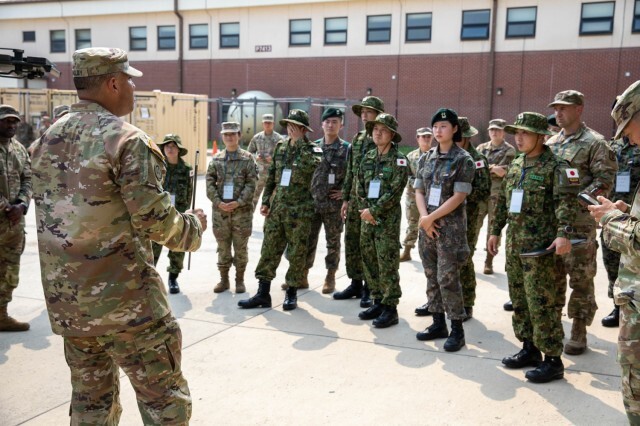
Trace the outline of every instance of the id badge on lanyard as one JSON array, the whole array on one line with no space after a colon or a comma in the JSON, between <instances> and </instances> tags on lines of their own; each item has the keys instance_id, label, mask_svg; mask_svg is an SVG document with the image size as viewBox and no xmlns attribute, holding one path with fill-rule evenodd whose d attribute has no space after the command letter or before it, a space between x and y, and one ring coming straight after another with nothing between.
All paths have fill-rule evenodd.
<instances>
[{"instance_id":1,"label":"id badge on lanyard","mask_svg":"<svg viewBox=\"0 0 640 426\"><path fill-rule=\"evenodd\" d=\"M290 169L284 169L283 168L281 177L280 186L287 187L290 185L291 176L292 174L292 170Z\"/></svg>"},{"instance_id":2,"label":"id badge on lanyard","mask_svg":"<svg viewBox=\"0 0 640 426\"><path fill-rule=\"evenodd\" d=\"M335 175L334 173L330 173L328 176L328 184L332 185L335 184Z\"/></svg>"},{"instance_id":3,"label":"id badge on lanyard","mask_svg":"<svg viewBox=\"0 0 640 426\"><path fill-rule=\"evenodd\" d=\"M430 188L428 202L428 206L430 206L439 207L440 205L441 195L442 189L440 185L432 185Z\"/></svg>"},{"instance_id":4,"label":"id badge on lanyard","mask_svg":"<svg viewBox=\"0 0 640 426\"><path fill-rule=\"evenodd\" d=\"M521 213L521 210L523 202L524 191L521 189L513 189L512 192L510 205L509 212L517 214Z\"/></svg>"},{"instance_id":5,"label":"id badge on lanyard","mask_svg":"<svg viewBox=\"0 0 640 426\"><path fill-rule=\"evenodd\" d=\"M380 196L381 185L381 181L379 179L375 179L370 182L369 187L368 194L367 198L372 199L378 199Z\"/></svg>"},{"instance_id":6,"label":"id badge on lanyard","mask_svg":"<svg viewBox=\"0 0 640 426\"><path fill-rule=\"evenodd\" d=\"M170 199L172 207L173 206L175 206L176 198L176 194L170 194Z\"/></svg>"},{"instance_id":7,"label":"id badge on lanyard","mask_svg":"<svg viewBox=\"0 0 640 426\"><path fill-rule=\"evenodd\" d=\"M223 199L226 200L232 200L233 198L234 188L234 184L231 180L230 182L226 182L223 187Z\"/></svg>"},{"instance_id":8,"label":"id badge on lanyard","mask_svg":"<svg viewBox=\"0 0 640 426\"><path fill-rule=\"evenodd\" d=\"M630 171L623 172L617 173L616 177L616 181L615 192L626 193L630 192Z\"/></svg>"}]
</instances>

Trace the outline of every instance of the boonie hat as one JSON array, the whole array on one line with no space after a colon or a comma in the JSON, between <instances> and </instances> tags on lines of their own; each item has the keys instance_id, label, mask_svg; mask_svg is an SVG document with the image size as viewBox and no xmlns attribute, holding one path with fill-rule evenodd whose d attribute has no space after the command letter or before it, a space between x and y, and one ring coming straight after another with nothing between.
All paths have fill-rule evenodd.
<instances>
[{"instance_id":1,"label":"boonie hat","mask_svg":"<svg viewBox=\"0 0 640 426\"><path fill-rule=\"evenodd\" d=\"M73 77L80 77L98 76L112 73L121 72L133 77L140 77L144 74L135 68L130 66L128 61L127 52L118 48L92 47L74 51L73 57Z\"/></svg>"},{"instance_id":2,"label":"boonie hat","mask_svg":"<svg viewBox=\"0 0 640 426\"><path fill-rule=\"evenodd\" d=\"M54 119L58 119L68 112L70 107L67 105L57 105L53 110L53 115Z\"/></svg>"},{"instance_id":3,"label":"boonie hat","mask_svg":"<svg viewBox=\"0 0 640 426\"><path fill-rule=\"evenodd\" d=\"M469 138L474 136L478 134L478 130L474 127L470 125L467 117L459 117L460 128L461 128L463 138Z\"/></svg>"},{"instance_id":4,"label":"boonie hat","mask_svg":"<svg viewBox=\"0 0 640 426\"><path fill-rule=\"evenodd\" d=\"M221 125L221 129L220 133L222 134L229 133L240 133L241 131L240 123L234 121L232 122L223 122Z\"/></svg>"},{"instance_id":5,"label":"boonie hat","mask_svg":"<svg viewBox=\"0 0 640 426\"><path fill-rule=\"evenodd\" d=\"M517 130L523 130L538 134L547 135L553 135L553 133L548 130L548 126L547 117L541 114L534 112L523 112L518 115L514 124L505 126L505 132L511 134L515 134Z\"/></svg>"},{"instance_id":6,"label":"boonie hat","mask_svg":"<svg viewBox=\"0 0 640 426\"><path fill-rule=\"evenodd\" d=\"M157 143L161 150L163 149L163 145L168 144L166 143L174 142L177 146L179 150L179 156L183 156L187 154L188 150L182 145L180 136L179 136L175 134L166 134L163 139L162 142Z\"/></svg>"},{"instance_id":7,"label":"boonie hat","mask_svg":"<svg viewBox=\"0 0 640 426\"><path fill-rule=\"evenodd\" d=\"M262 122L274 122L274 115L272 114L263 114L262 118Z\"/></svg>"},{"instance_id":8,"label":"boonie hat","mask_svg":"<svg viewBox=\"0 0 640 426\"><path fill-rule=\"evenodd\" d=\"M458 117L457 112L451 109L445 108L441 108L432 116L431 125L432 127L434 123L441 121L446 121L450 122L453 126L457 126L457 130L453 137L453 142L460 142L462 138L462 132Z\"/></svg>"},{"instance_id":9,"label":"boonie hat","mask_svg":"<svg viewBox=\"0 0 640 426\"><path fill-rule=\"evenodd\" d=\"M417 129L416 134L417 136L432 135L433 135L432 130L432 129L428 127L425 127Z\"/></svg>"},{"instance_id":10,"label":"boonie hat","mask_svg":"<svg viewBox=\"0 0 640 426\"><path fill-rule=\"evenodd\" d=\"M492 119L494 120L490 120L488 128L488 130L492 129L496 129L503 130L506 125L506 120L502 119Z\"/></svg>"},{"instance_id":11,"label":"boonie hat","mask_svg":"<svg viewBox=\"0 0 640 426\"><path fill-rule=\"evenodd\" d=\"M321 119L323 121L329 118L334 118L334 117L338 118L342 118L344 116L344 112L342 110L332 107L328 107L323 113Z\"/></svg>"},{"instance_id":12,"label":"boonie hat","mask_svg":"<svg viewBox=\"0 0 640 426\"><path fill-rule=\"evenodd\" d=\"M624 129L632 118L640 109L640 80L632 84L619 96L615 105L611 113L611 115L614 120L617 127L616 133L613 139L619 139L623 133Z\"/></svg>"},{"instance_id":13,"label":"boonie hat","mask_svg":"<svg viewBox=\"0 0 640 426\"><path fill-rule=\"evenodd\" d=\"M552 107L556 105L584 105L584 95L580 92L573 90L567 90L557 93L555 96L554 101L549 104L548 103L548 107Z\"/></svg>"},{"instance_id":14,"label":"boonie hat","mask_svg":"<svg viewBox=\"0 0 640 426\"><path fill-rule=\"evenodd\" d=\"M375 96L367 96L362 99L361 103L352 106L352 110L356 115L360 116L363 107L375 110L379 113L384 113L384 102L379 98Z\"/></svg>"},{"instance_id":15,"label":"boonie hat","mask_svg":"<svg viewBox=\"0 0 640 426\"><path fill-rule=\"evenodd\" d=\"M394 116L386 113L382 113L377 115L376 119L372 121L368 121L366 124L366 130L369 135L371 135L375 124L382 124L394 133L392 141L397 143L401 142L402 138L400 134L397 131L398 124Z\"/></svg>"},{"instance_id":16,"label":"boonie hat","mask_svg":"<svg viewBox=\"0 0 640 426\"><path fill-rule=\"evenodd\" d=\"M13 107L9 105L5 104L1 105L0 106L0 120L1 120L12 117L17 119L21 121L18 111Z\"/></svg>"},{"instance_id":17,"label":"boonie hat","mask_svg":"<svg viewBox=\"0 0 640 426\"><path fill-rule=\"evenodd\" d=\"M288 122L304 127L311 132L314 130L309 127L309 119L308 115L305 111L297 109L292 109L289 113L288 117L279 121L280 126L285 127Z\"/></svg>"}]
</instances>

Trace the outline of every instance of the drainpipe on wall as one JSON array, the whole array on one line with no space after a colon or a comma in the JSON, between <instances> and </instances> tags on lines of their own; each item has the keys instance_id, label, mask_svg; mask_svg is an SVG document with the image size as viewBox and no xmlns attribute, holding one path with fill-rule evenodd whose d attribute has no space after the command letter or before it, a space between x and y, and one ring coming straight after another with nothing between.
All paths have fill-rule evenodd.
<instances>
[{"instance_id":1,"label":"drainpipe on wall","mask_svg":"<svg viewBox=\"0 0 640 426\"><path fill-rule=\"evenodd\" d=\"M494 108L495 65L495 59L496 29L498 5L498 0L493 0L491 29L490 40L489 65L488 69L489 79L488 89L489 103L489 108L488 115L486 122L487 122L493 118Z\"/></svg>"},{"instance_id":2,"label":"drainpipe on wall","mask_svg":"<svg viewBox=\"0 0 640 426\"><path fill-rule=\"evenodd\" d=\"M178 0L174 0L174 14L177 16L178 20L177 42L178 48L178 92L183 94L183 49L183 16L179 13Z\"/></svg>"}]
</instances>

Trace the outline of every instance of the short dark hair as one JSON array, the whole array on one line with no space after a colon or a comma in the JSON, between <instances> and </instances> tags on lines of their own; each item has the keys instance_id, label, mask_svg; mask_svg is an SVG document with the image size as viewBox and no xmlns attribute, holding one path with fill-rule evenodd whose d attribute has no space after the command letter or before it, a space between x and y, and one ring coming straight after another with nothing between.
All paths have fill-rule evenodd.
<instances>
[{"instance_id":1,"label":"short dark hair","mask_svg":"<svg viewBox=\"0 0 640 426\"><path fill-rule=\"evenodd\" d=\"M74 77L73 80L76 90L94 90L98 88L106 81L116 76L118 72L112 73L95 76L81 77Z\"/></svg>"}]
</instances>

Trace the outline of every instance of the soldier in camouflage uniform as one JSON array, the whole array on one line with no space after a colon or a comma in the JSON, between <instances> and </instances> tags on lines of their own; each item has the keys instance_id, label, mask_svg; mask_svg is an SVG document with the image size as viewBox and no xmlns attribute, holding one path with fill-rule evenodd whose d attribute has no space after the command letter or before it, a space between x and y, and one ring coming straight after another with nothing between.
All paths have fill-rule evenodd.
<instances>
[{"instance_id":1,"label":"soldier in camouflage uniform","mask_svg":"<svg viewBox=\"0 0 640 426\"><path fill-rule=\"evenodd\" d=\"M55 123L42 138L33 155L33 184L43 289L53 332L63 336L66 359L71 371L72 395L70 407L71 424L118 424L122 408L119 401L119 367L128 375L135 392L144 425L176 424L187 425L191 414L191 396L181 370L181 334L179 326L172 314L162 279L153 266L152 240L173 250L192 251L199 248L203 231L206 227L206 216L199 208L192 213L180 213L171 204L170 196L162 187L165 171L163 156L153 141L144 132L119 118L133 112L135 85L130 77L140 77L142 73L129 65L126 52L116 48L89 48L76 51L73 56L73 75L80 102L71 106L70 112Z\"/></svg>"},{"instance_id":2,"label":"soldier in camouflage uniform","mask_svg":"<svg viewBox=\"0 0 640 426\"><path fill-rule=\"evenodd\" d=\"M287 290L283 306L283 310L292 310L297 308L297 290L303 282L311 220L315 211L311 188L312 179L315 171L322 160L322 149L308 139L306 133L313 130L309 127L309 119L307 113L301 110L292 109L287 118L280 121L281 126L286 127L288 132L288 138L276 145L262 200L261 214L266 217L264 228L264 236L260 259L255 272L256 277L259 281L259 288L255 296L238 302L239 306L246 309L261 307L271 307L270 286L285 249L289 250L289 268L286 275Z\"/></svg>"},{"instance_id":3,"label":"soldier in camouflage uniform","mask_svg":"<svg viewBox=\"0 0 640 426\"><path fill-rule=\"evenodd\" d=\"M466 317L459 273L469 254L469 249L466 239L466 217L464 200L472 191L472 183L475 172L474 161L466 151L455 144L463 139L457 113L450 109L440 109L433 115L431 123L434 136L439 145L433 148L419 160L418 171L415 183L417 205L421 215L419 243L420 253L427 281L428 310L433 313L433 324L416 336L418 340L430 340L447 337L444 347L445 351L458 351L466 344L462 322ZM451 320L452 330L450 335L445 320L445 311Z\"/></svg>"},{"instance_id":4,"label":"soldier in camouflage uniform","mask_svg":"<svg viewBox=\"0 0 640 426\"><path fill-rule=\"evenodd\" d=\"M620 267L614 289L614 297L616 305L620 306L620 328L618 340L618 360L622 369L622 390L624 406L631 426L640 424L640 309L640 250L640 187L635 189L632 206L620 200L613 203L603 197L597 197L601 205L589 207L591 214L601 225L605 244L612 250L621 253ZM620 96L611 113L617 127L615 138L627 137L630 143L636 146L640 146L640 81L636 81Z\"/></svg>"},{"instance_id":5,"label":"soldier in camouflage uniform","mask_svg":"<svg viewBox=\"0 0 640 426\"><path fill-rule=\"evenodd\" d=\"M501 230L508 224L506 247L506 266L510 295L514 309L512 321L515 335L523 344L523 348L518 354L503 358L502 363L509 368L538 367L524 374L527 379L536 383L543 383L563 378L564 367L561 359L563 332L560 316L556 314L555 298L556 290L554 281L549 279L555 268L554 256L546 254L538 257L520 257L521 253L544 249L554 250L556 256L571 252L570 233L571 225L575 217L574 203L579 189L579 178L568 173L569 164L553 154L548 146L544 145L544 136L550 134L545 116L537 113L524 112L519 114L515 123L505 127L505 131L515 135L515 141L521 154L511 164L503 181L503 190L499 195L487 249L493 255L497 254ZM543 362L542 353L546 356Z\"/></svg>"},{"instance_id":6,"label":"soldier in camouflage uniform","mask_svg":"<svg viewBox=\"0 0 640 426\"><path fill-rule=\"evenodd\" d=\"M284 140L283 136L274 131L274 118L273 114L263 114L262 121L263 130L253 136L246 150L254 155L255 160L258 165L259 174L253 201L254 209L260 205L260 197L265 186L274 150L278 142Z\"/></svg>"},{"instance_id":7,"label":"soldier in camouflage uniform","mask_svg":"<svg viewBox=\"0 0 640 426\"><path fill-rule=\"evenodd\" d=\"M402 293L400 288L398 243L400 235L402 194L408 178L409 170L407 158L397 150L397 145L402 139L397 130L398 125L396 120L391 114L381 113L372 121L367 122L366 127L367 133L373 137L376 148L365 155L358 170L357 183L357 195L359 200L361 225L360 244L363 259L368 259L363 264L366 281L370 287L373 303L367 310L360 312L359 317L364 320L373 319L373 325L378 328L384 328L398 324L397 306Z\"/></svg>"},{"instance_id":8,"label":"soldier in camouflage uniform","mask_svg":"<svg viewBox=\"0 0 640 426\"><path fill-rule=\"evenodd\" d=\"M35 134L33 127L26 119L25 115L20 115L18 119L20 120L16 130L15 139L23 145L27 150L36 139Z\"/></svg>"},{"instance_id":9,"label":"soldier in camouflage uniform","mask_svg":"<svg viewBox=\"0 0 640 426\"><path fill-rule=\"evenodd\" d=\"M360 307L366 308L371 306L370 289L364 281L363 262L360 246L360 239L361 221L359 212L362 208L358 202L356 181L360 165L366 153L376 148L371 136L364 129L356 134L352 140L347 166L347 171L342 190L342 201L341 215L345 223L345 259L347 274L351 281L350 285L343 290L333 294L333 298L337 300L344 300L354 298L361 298ZM384 103L380 98L373 96L367 96L358 104L352 106L352 111L359 117L365 126L367 122L375 119L378 114L384 112Z\"/></svg>"},{"instance_id":10,"label":"soldier in camouflage uniform","mask_svg":"<svg viewBox=\"0 0 640 426\"><path fill-rule=\"evenodd\" d=\"M19 278L20 258L25 246L25 217L32 196L31 179L31 165L28 153L22 144L14 138L20 119L18 112L11 105L0 105L0 331L25 331L29 329L29 324L20 322L9 316L7 311L14 289L18 286Z\"/></svg>"},{"instance_id":11,"label":"soldier in camouflage uniform","mask_svg":"<svg viewBox=\"0 0 640 426\"><path fill-rule=\"evenodd\" d=\"M251 154L239 147L241 132L240 124L236 122L223 122L221 133L225 145L225 149L215 154L209 164L206 177L207 197L211 200L213 209L212 220L212 228L217 242L218 264L221 280L214 288L214 293L221 293L230 288L229 275L230 268L233 262L236 270L235 287L235 293L245 293L244 275L248 259L248 240L252 232L253 206L253 198L257 178L257 166Z\"/></svg>"},{"instance_id":12,"label":"soldier in camouflage uniform","mask_svg":"<svg viewBox=\"0 0 640 426\"><path fill-rule=\"evenodd\" d=\"M581 122L584 99L582 93L572 90L557 93L553 102L548 105L554 108L557 122L562 129L560 133L550 138L546 143L556 155L568 161L573 172L579 174L581 181L581 192L595 196L608 194L613 186L617 169L617 163L615 155L601 135L589 128ZM584 352L587 346L586 327L592 323L597 307L594 291L594 279L597 267L596 256L597 252L596 225L589 215L587 208L583 206L575 199L576 218L574 238L586 238L588 243L577 247L569 254L556 257L556 285L558 289L557 308L561 309L565 305L567 280L565 275L569 274L569 284L572 290L568 305L568 316L573 319L571 338L564 348L565 354L578 355Z\"/></svg>"},{"instance_id":13,"label":"soldier in camouflage uniform","mask_svg":"<svg viewBox=\"0 0 640 426\"><path fill-rule=\"evenodd\" d=\"M172 203L179 212L183 213L190 208L190 204L192 199L192 185L191 180L193 173L191 166L181 158L187 154L188 150L182 146L181 139L178 135L170 134L166 134L162 142L157 144L160 149L166 157L166 165L167 169L163 184L164 190L170 193ZM170 263L167 269L169 273L168 282L169 292L173 294L179 294L180 290L177 279L183 268L184 251L169 251L168 255ZM154 265L157 265L162 249L162 245L153 242Z\"/></svg>"},{"instance_id":14,"label":"soldier in camouflage uniform","mask_svg":"<svg viewBox=\"0 0 640 426\"><path fill-rule=\"evenodd\" d=\"M631 144L627 138L612 140L609 144L616 156L618 165L618 172L616 176L616 182L611 195L608 197L612 200L621 200L627 204L631 204L635 190L640 182L640 147ZM602 253L603 261L607 274L609 283L608 290L608 297L613 299L613 287L618 276L618 272L620 265L620 253L609 248L604 242L604 233L601 231ZM601 320L602 325L606 327L618 327L619 323L619 306L614 304L614 308L612 312Z\"/></svg>"},{"instance_id":15,"label":"soldier in camouflage uniform","mask_svg":"<svg viewBox=\"0 0 640 426\"><path fill-rule=\"evenodd\" d=\"M417 129L416 134L416 139L418 148L410 152L407 156L410 174L406 187L405 200L405 216L407 220L407 228L403 244L404 250L399 259L402 262L411 260L411 251L417 241L418 235L419 212L415 200L415 191L413 187L417 170L417 165L419 158L431 148L432 132L430 128L426 127Z\"/></svg>"}]
</instances>

